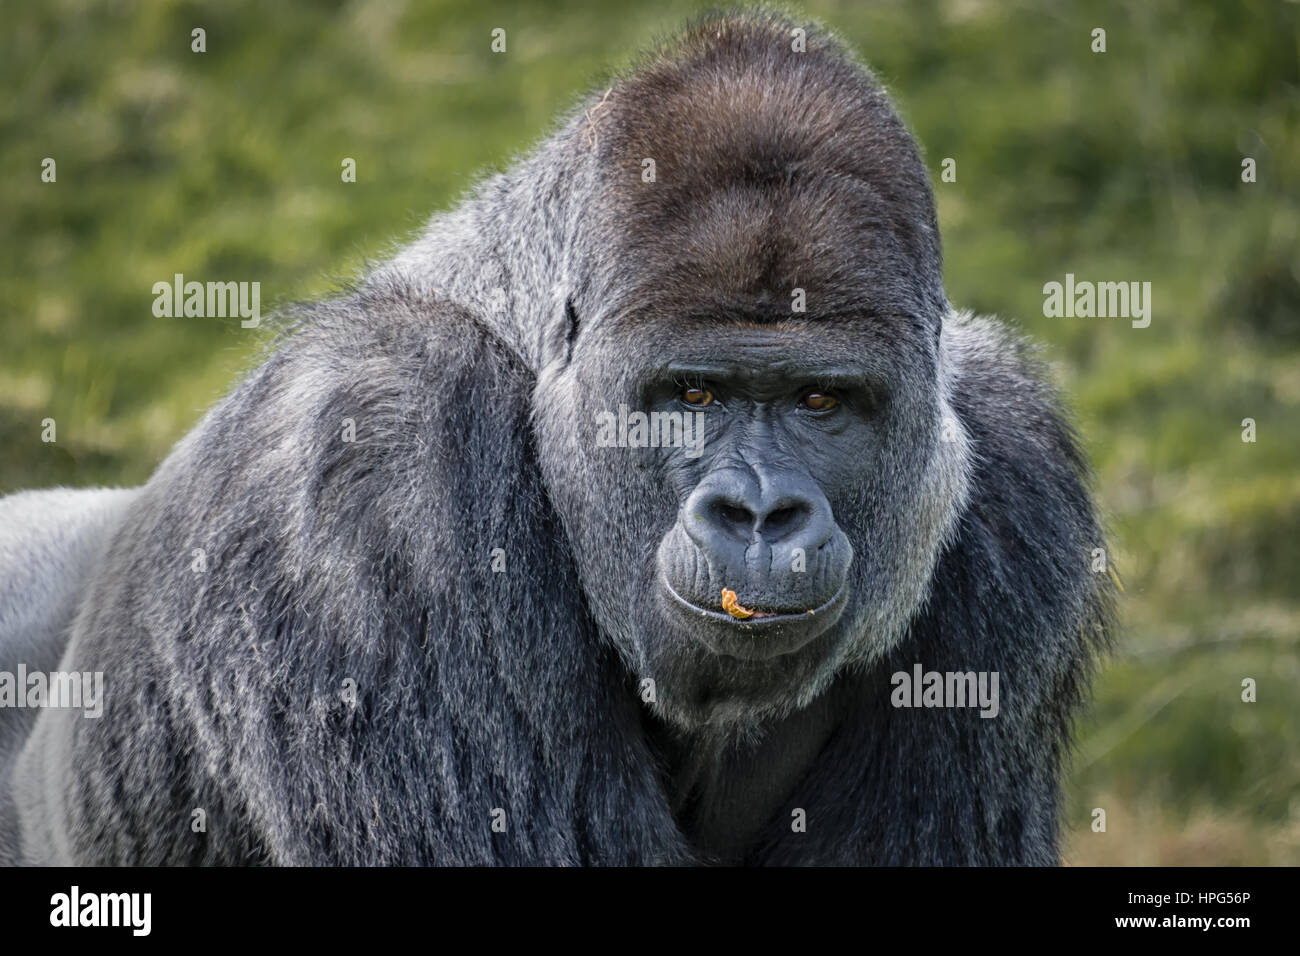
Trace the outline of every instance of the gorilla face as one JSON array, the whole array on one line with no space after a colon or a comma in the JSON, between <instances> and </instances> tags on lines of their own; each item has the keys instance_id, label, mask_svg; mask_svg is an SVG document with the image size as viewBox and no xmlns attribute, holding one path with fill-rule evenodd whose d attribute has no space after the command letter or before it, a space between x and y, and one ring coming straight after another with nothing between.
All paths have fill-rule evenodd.
<instances>
[{"instance_id":1,"label":"gorilla face","mask_svg":"<svg viewBox=\"0 0 1300 956\"><path fill-rule=\"evenodd\" d=\"M849 463L869 445L882 396L880 386L827 355L788 355L791 336L760 329L733 332L727 353L702 362L672 362L645 384L646 406L663 415L674 411L694 413L700 455L668 454L664 472L679 504L675 521L661 539L656 554L656 595L666 620L716 654L744 660L766 660L794 653L838 623L845 609L853 547L833 512L831 497L842 501L857 479ZM739 607L723 608L722 595L734 591Z\"/></svg>"},{"instance_id":2,"label":"gorilla face","mask_svg":"<svg viewBox=\"0 0 1300 956\"><path fill-rule=\"evenodd\" d=\"M657 712L684 728L748 723L806 705L848 661L871 659L895 643L926 589L938 548L964 492L964 436L941 442L946 403L941 387L933 327L902 318L820 321L697 318L666 325L641 316L584 330L568 363L541 375L535 407L544 476L575 550L589 606L603 632L612 637L637 679L654 679ZM663 423L690 420L683 443L657 440L679 434ZM735 592L738 608L724 609L723 590ZM650 426L636 430L638 411Z\"/></svg>"}]
</instances>

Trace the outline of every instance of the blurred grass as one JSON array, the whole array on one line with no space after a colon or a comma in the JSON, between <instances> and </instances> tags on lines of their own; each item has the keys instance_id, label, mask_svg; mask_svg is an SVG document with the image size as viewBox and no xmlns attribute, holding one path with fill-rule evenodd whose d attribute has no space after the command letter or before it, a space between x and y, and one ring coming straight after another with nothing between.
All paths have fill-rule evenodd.
<instances>
[{"instance_id":1,"label":"blurred grass","mask_svg":"<svg viewBox=\"0 0 1300 956\"><path fill-rule=\"evenodd\" d=\"M887 82L927 151L944 228L948 295L959 306L1006 315L1044 345L1077 409L1115 536L1126 628L1119 654L1102 675L1070 780L1068 860L1078 863L1300 863L1300 422L1300 7L1284 0L1007 3L922 0L884 3L812 2L803 8L840 31ZM137 484L255 356L261 337L229 320L153 318L151 285L174 275L262 282L263 306L326 293L547 129L556 113L653 36L675 28L696 3L448 2L102 3L5 4L0 49L0 344L0 491L45 485ZM1042 285L1072 271L1079 279L1151 281L1154 307L1150 328L1133 330L1125 320L1043 318ZM489 52L492 28L508 30L508 54ZM957 159L957 183L938 181L943 157ZM1258 183L1240 182L1242 157L1256 158ZM58 443L40 442L42 418L57 419ZM1091 808L1107 809L1107 833L1090 832ZM1242 678L1258 681L1258 703L1240 702ZM1090 52L1090 30L1107 29L1107 53ZM58 183L40 182L41 160L57 159ZM192 28L207 30L207 53L189 52ZM358 182L340 182L342 158L357 159ZM1241 442L1241 419L1257 421L1258 442Z\"/></svg>"}]
</instances>

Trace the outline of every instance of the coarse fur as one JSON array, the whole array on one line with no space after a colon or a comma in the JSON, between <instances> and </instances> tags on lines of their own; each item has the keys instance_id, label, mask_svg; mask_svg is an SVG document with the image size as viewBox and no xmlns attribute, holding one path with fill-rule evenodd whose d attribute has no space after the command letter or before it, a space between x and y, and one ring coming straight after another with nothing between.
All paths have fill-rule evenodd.
<instances>
[{"instance_id":1,"label":"coarse fur","mask_svg":"<svg viewBox=\"0 0 1300 956\"><path fill-rule=\"evenodd\" d=\"M275 350L184 438L143 488L114 500L111 520L77 519L85 531L64 566L43 622L0 629L0 671L19 664L105 673L104 716L50 709L16 731L0 710L0 742L29 733L0 803L0 861L97 864L1052 864L1058 859L1059 783L1074 714L1109 626L1110 586L1087 562L1103 541L1076 435L1028 348L994 322L955 312L944 297L934 203L918 150L878 84L827 32L808 24L806 52L791 50L791 20L763 12L706 16L574 112L555 134L339 297L297 308ZM811 469L852 553L838 567L850 596L830 629L773 662L717 655L666 622L653 596L686 519L680 465L641 450L593 447L592 409L634 399L656 353L690 341L719 342L721 352L781 356L808 343L888 387L858 453ZM921 662L927 671L997 671L1004 692L995 720L965 708L894 708L890 675ZM763 474L753 423L737 440L721 417L713 448ZM0 573L37 534L29 526L0 526ZM0 623L13 619L28 592L0 582ZM805 289L809 313L791 316L789 292ZM27 499L27 505L65 512L63 499Z\"/></svg>"}]
</instances>

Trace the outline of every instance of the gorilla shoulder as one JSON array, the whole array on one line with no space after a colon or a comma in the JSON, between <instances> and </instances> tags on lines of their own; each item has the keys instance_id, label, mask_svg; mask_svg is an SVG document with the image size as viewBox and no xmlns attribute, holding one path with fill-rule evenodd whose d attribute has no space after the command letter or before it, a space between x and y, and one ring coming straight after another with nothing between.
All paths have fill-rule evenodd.
<instances>
[{"instance_id":1,"label":"gorilla shoulder","mask_svg":"<svg viewBox=\"0 0 1300 956\"><path fill-rule=\"evenodd\" d=\"M965 312L950 314L943 326L943 351L952 373L953 388L952 405L974 443L976 469L986 478L975 485L1000 497L1035 494L1048 496L1053 500L1042 504L1074 506L1069 509L1080 517L1092 515L1092 503L1087 493L1092 474L1070 416L1038 348L1014 333L996 319ZM994 475L998 488L989 487Z\"/></svg>"},{"instance_id":2,"label":"gorilla shoulder","mask_svg":"<svg viewBox=\"0 0 1300 956\"><path fill-rule=\"evenodd\" d=\"M1109 624L1113 617L1112 578L1095 565L1099 548L1104 556L1107 537L1091 494L1092 472L1071 418L1038 350L995 319L963 313L950 316L943 329L944 352L953 369L952 406L971 441L973 470L970 498L959 525L956 542L935 576L935 591L956 595L952 603L988 607L991 594L1003 617L999 625L1038 635L1035 643L1016 648L1027 677L1064 680L1059 703L1066 708L1074 706L1098 655L1109 647ZM1062 721L1057 739L1068 737Z\"/></svg>"},{"instance_id":3,"label":"gorilla shoulder","mask_svg":"<svg viewBox=\"0 0 1300 956\"><path fill-rule=\"evenodd\" d=\"M324 864L672 861L683 853L643 741L635 735L637 709L612 653L587 622L574 569L536 466L529 417L533 380L512 352L464 311L395 284L374 284L337 300L301 307L283 343L180 443L141 492L136 519L119 536L70 639L69 666L113 674L102 719L70 721L42 713L15 774L27 859L40 862L241 863ZM544 830L517 823L501 835L488 825L495 807L511 821L532 821L541 805L558 823ZM186 826L159 827L158 819L187 820L202 806L214 837L195 837ZM584 805L592 792L605 792L598 807Z\"/></svg>"}]
</instances>

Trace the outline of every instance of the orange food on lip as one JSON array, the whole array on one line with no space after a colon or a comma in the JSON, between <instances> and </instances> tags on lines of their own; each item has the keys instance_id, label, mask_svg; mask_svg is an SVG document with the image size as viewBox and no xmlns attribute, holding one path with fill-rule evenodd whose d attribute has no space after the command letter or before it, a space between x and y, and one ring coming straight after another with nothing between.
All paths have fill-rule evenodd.
<instances>
[{"instance_id":1,"label":"orange food on lip","mask_svg":"<svg viewBox=\"0 0 1300 956\"><path fill-rule=\"evenodd\" d=\"M736 592L725 588L721 592L721 603L722 609L735 618L740 619L746 619L752 617L755 612L740 605L738 601L738 596Z\"/></svg>"}]
</instances>

